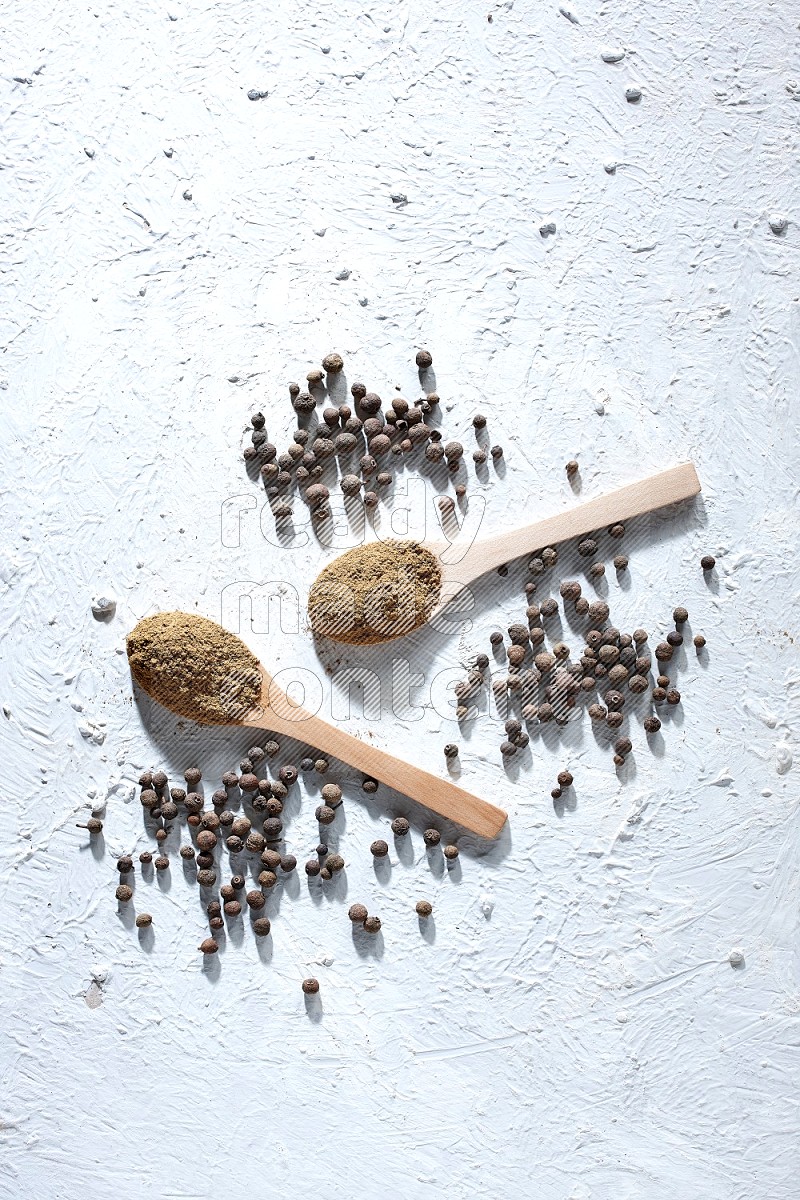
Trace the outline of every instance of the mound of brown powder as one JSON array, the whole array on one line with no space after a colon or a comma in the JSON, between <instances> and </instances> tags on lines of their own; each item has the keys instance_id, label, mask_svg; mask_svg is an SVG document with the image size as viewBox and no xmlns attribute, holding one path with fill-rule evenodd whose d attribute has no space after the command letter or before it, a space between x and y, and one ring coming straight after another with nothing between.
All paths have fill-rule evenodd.
<instances>
[{"instance_id":1,"label":"mound of brown powder","mask_svg":"<svg viewBox=\"0 0 800 1200\"><path fill-rule=\"evenodd\" d=\"M212 621L197 615L174 611L148 617L139 622L127 637L127 652L131 671L136 681L149 695L174 712L204 724L224 724L239 721L259 702L261 679L258 661L239 638Z\"/></svg>"},{"instance_id":2,"label":"mound of brown powder","mask_svg":"<svg viewBox=\"0 0 800 1200\"><path fill-rule=\"evenodd\" d=\"M359 546L343 554L321 572L312 586L307 607L313 632L350 644L377 644L408 633L426 622L439 597L441 585L441 573L436 556L415 541L390 540Z\"/></svg>"}]
</instances>

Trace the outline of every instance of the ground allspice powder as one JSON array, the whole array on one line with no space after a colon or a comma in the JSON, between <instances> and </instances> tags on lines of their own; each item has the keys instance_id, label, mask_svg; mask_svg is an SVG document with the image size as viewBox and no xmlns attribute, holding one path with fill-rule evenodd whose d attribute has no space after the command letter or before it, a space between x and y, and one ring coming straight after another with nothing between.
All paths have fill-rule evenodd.
<instances>
[{"instance_id":1,"label":"ground allspice powder","mask_svg":"<svg viewBox=\"0 0 800 1200\"><path fill-rule=\"evenodd\" d=\"M414 540L388 540L359 546L343 554L323 570L312 585L308 606L309 618L314 632L341 642L358 645L378 644L408 633L425 623L439 597L441 585L441 571L435 555Z\"/></svg>"},{"instance_id":2,"label":"ground allspice powder","mask_svg":"<svg viewBox=\"0 0 800 1200\"><path fill-rule=\"evenodd\" d=\"M197 615L174 611L156 614L141 620L127 637L127 653L133 678L152 697L175 713L204 724L226 724L239 721L258 703L261 689L261 675L258 661L239 638L212 621Z\"/></svg>"}]
</instances>

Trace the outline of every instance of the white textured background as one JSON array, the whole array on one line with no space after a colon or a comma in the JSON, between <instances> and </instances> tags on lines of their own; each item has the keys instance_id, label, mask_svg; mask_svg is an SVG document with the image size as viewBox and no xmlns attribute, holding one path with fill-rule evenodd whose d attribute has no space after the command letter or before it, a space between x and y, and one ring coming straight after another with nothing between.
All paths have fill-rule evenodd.
<instances>
[{"instance_id":1,"label":"white textured background","mask_svg":"<svg viewBox=\"0 0 800 1200\"><path fill-rule=\"evenodd\" d=\"M580 3L570 22L554 3L477 3L157 4L47 5L41 0L7 12L3 59L2 554L0 908L0 1195L209 1197L315 1191L342 1198L531 1195L540 1200L731 1200L796 1196L798 1046L800 1042L796 748L800 678L796 642L800 38L792 3ZM115 855L149 846L133 784L143 767L202 765L210 791L252 739L157 726L132 701L122 639L141 614L178 606L219 618L223 588L241 581L290 580L303 595L322 560L319 550L272 547L246 511L238 549L221 544L220 508L225 497L261 495L239 460L246 415L260 405L280 450L295 423L284 389L336 346L351 378L416 396L414 350L432 349L445 429L472 447L471 415L480 406L506 450L506 477L489 476L484 532L572 502L562 463L579 457L585 497L691 456L705 485L701 504L631 530L629 583L606 577L614 623L664 635L674 603L685 603L709 653L676 655L683 698L653 752L633 719L634 755L618 774L584 718L560 733L551 726L503 771L497 717L484 712L462 742L461 781L510 809L509 830L494 849L463 838L460 869L449 875L428 865L414 816L413 849L376 874L366 847L403 803L366 801L353 781L332 838L346 855L347 875L324 895L301 874L270 900L274 935L257 948L245 920L206 969L195 949L206 926L197 895L176 857L169 881L136 881L136 908L154 913L154 938L141 940L113 899ZM489 631L523 615L521 564L483 589L476 626L459 639L421 633L404 645L428 679L486 645ZM392 717L386 697L382 719L348 726L440 773L456 727L429 707L419 721ZM270 666L320 668L307 634L279 631L242 633ZM316 843L315 797L297 790L286 840L302 861ZM358 898L384 918L380 940L354 942L345 907ZM107 797L105 839L93 851L76 824L88 811ZM548 791L563 765L575 772L574 803L556 813ZM90 597L105 590L120 602L109 626L92 620ZM423 894L435 902L434 932L422 938L412 905ZM321 1006L307 1010L298 983L309 972L321 978ZM387 669L388 650L346 660ZM719 556L712 581L697 566L706 550ZM769 231L771 213L790 218L782 237ZM627 49L616 66L601 61L603 48Z\"/></svg>"}]
</instances>

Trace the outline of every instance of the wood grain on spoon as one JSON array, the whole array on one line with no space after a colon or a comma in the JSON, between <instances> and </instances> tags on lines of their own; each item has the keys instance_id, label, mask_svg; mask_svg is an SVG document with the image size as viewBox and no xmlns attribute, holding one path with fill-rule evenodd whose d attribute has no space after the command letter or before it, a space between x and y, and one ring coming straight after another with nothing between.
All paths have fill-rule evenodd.
<instances>
[{"instance_id":1,"label":"wood grain on spoon","mask_svg":"<svg viewBox=\"0 0 800 1200\"><path fill-rule=\"evenodd\" d=\"M245 717L242 723L247 726L276 732L299 740L328 753L407 796L440 815L484 838L495 838L507 820L506 811L467 792L449 781L441 779L351 735L295 705L262 667L263 681L260 704Z\"/></svg>"}]
</instances>

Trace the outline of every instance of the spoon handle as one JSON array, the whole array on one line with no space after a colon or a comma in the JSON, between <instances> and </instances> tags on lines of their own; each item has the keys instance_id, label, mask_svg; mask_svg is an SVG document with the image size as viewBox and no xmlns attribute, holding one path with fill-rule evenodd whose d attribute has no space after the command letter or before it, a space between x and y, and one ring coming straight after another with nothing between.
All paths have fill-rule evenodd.
<instances>
[{"instance_id":1,"label":"spoon handle","mask_svg":"<svg viewBox=\"0 0 800 1200\"><path fill-rule=\"evenodd\" d=\"M505 811L465 791L448 781L439 778L351 735L298 707L271 681L266 680L262 695L262 712L252 712L245 723L251 727L267 729L312 745L384 783L444 817L485 838L494 838L508 819Z\"/></svg>"},{"instance_id":2,"label":"spoon handle","mask_svg":"<svg viewBox=\"0 0 800 1200\"><path fill-rule=\"evenodd\" d=\"M458 564L445 568L446 575L465 586L471 581L509 561L547 546L565 541L691 497L699 493L701 487L694 465L687 462L584 503L553 516L505 533L499 532L490 539L476 541Z\"/></svg>"}]
</instances>

